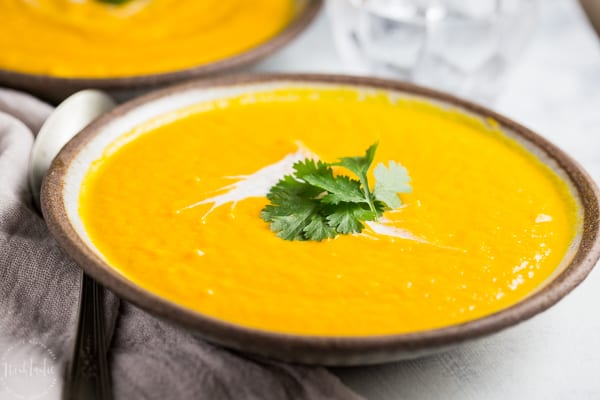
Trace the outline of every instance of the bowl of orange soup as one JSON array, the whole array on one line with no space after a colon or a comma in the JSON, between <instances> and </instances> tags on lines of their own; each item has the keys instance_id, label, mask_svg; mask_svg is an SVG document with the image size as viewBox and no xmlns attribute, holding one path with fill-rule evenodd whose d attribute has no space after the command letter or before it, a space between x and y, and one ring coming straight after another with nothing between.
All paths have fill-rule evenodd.
<instances>
[{"instance_id":1,"label":"bowl of orange soup","mask_svg":"<svg viewBox=\"0 0 600 400\"><path fill-rule=\"evenodd\" d=\"M256 62L285 45L306 28L315 17L323 0L204 0L200 1L186 0L5 0L0 6L2 21L0 27L0 85L21 89L53 101L57 101L76 91L89 88L104 89L121 98L132 97L146 89L197 77L203 77L237 69Z\"/></svg>"},{"instance_id":2,"label":"bowl of orange soup","mask_svg":"<svg viewBox=\"0 0 600 400\"><path fill-rule=\"evenodd\" d=\"M65 146L52 165L42 187L42 208L52 233L64 249L90 275L123 298L156 315L187 328L210 341L239 350L290 361L334 365L373 363L418 356L504 329L549 308L582 281L598 259L600 251L598 190L581 167L551 143L520 125L492 111L445 94L402 83L366 78L320 75L271 75L222 78L195 82L159 91L128 103L100 117ZM316 232L312 224L285 238L277 223L295 223L304 216L299 191L291 182L292 191L273 196L274 185L281 185L302 160L322 166L348 156L361 156L372 143L378 143L372 166L381 162L409 182L411 190L401 190L377 167L364 170L368 188L387 188L397 206L385 208L376 220L363 221L361 231L344 232L341 223L317 240L302 240ZM270 200L285 198L291 210L275 224L264 218ZM334 164L334 173L328 178L358 183L353 173ZM331 201L323 209L334 215L347 200ZM315 192L308 201L325 201L324 193ZM351 166L361 157L344 159Z\"/></svg>"}]
</instances>

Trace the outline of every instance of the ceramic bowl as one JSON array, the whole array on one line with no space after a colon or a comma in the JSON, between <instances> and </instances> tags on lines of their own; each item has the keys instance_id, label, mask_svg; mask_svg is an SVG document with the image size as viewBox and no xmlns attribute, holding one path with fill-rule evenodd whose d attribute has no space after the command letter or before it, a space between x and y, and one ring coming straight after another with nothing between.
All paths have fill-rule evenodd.
<instances>
[{"instance_id":1,"label":"ceramic bowl","mask_svg":"<svg viewBox=\"0 0 600 400\"><path fill-rule=\"evenodd\" d=\"M63 148L51 167L42 187L42 209L51 232L62 247L85 271L119 296L155 315L187 328L208 340L234 349L288 361L327 365L350 365L374 363L417 357L496 332L525 320L547 309L576 287L588 274L600 256L599 219L599 193L592 180L576 162L547 140L507 118L481 106L435 91L408 84L377 79L330 75L256 75L252 76L220 78L193 82L152 93L123 105L102 116L81 132ZM91 162L100 157L104 149L135 126L161 114L203 101L233 96L267 88L272 89L281 86L312 86L316 85L347 86L362 89L375 89L387 91L395 96L421 99L483 119L493 118L505 133L524 145L531 153L561 176L570 187L582 211L581 229L571 246L572 260L559 268L545 284L519 303L488 316L467 322L442 328L403 334L359 337L309 336L278 333L247 328L210 317L180 306L147 291L122 276L106 262L87 237L78 213L78 201L81 182Z\"/></svg>"},{"instance_id":2,"label":"ceramic bowl","mask_svg":"<svg viewBox=\"0 0 600 400\"><path fill-rule=\"evenodd\" d=\"M236 55L217 61L191 68L164 73L112 78L68 78L24 73L0 68L0 85L17 89L33 94L52 103L57 103L74 93L78 91L91 88L106 91L114 98L118 100L129 99L153 89L195 78L214 76L241 69L259 61L286 45L307 28L317 15L322 5L323 0L294 0L296 11L295 15L287 27L275 36L259 45Z\"/></svg>"}]
</instances>

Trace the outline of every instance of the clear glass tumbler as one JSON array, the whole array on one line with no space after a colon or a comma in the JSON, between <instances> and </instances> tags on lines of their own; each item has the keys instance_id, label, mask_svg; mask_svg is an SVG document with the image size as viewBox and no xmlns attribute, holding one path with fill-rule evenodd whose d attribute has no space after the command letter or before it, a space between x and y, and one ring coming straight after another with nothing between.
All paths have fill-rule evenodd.
<instances>
[{"instance_id":1,"label":"clear glass tumbler","mask_svg":"<svg viewBox=\"0 0 600 400\"><path fill-rule=\"evenodd\" d=\"M352 72L393 78L411 81L485 103L492 103L502 87L509 66L517 60L520 52L531 35L536 17L536 0L329 0L327 6L338 51Z\"/></svg>"}]
</instances>

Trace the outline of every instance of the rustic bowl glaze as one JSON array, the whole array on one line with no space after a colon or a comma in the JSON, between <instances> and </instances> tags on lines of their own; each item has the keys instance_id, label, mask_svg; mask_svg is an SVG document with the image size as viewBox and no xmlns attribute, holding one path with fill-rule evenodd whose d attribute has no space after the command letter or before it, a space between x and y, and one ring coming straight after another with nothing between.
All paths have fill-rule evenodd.
<instances>
[{"instance_id":1,"label":"rustic bowl glaze","mask_svg":"<svg viewBox=\"0 0 600 400\"><path fill-rule=\"evenodd\" d=\"M309 26L320 10L323 0L295 0L297 13L287 27L274 37L257 46L233 56L217 61L191 68L164 73L112 78L67 78L17 72L0 68L0 85L17 89L28 92L53 103L57 103L74 93L81 90L90 89L97 89L105 91L118 100L128 99L156 88L191 79L220 75L227 72L235 71L253 64L270 55L290 42Z\"/></svg>"},{"instance_id":2,"label":"rustic bowl glaze","mask_svg":"<svg viewBox=\"0 0 600 400\"><path fill-rule=\"evenodd\" d=\"M328 365L350 365L376 363L416 357L493 333L523 321L547 309L576 287L589 273L600 256L599 213L599 193L592 180L578 164L554 145L526 128L488 109L446 94L408 84L377 79L330 75L272 75L219 78L193 82L152 93L121 106L102 116L85 129L64 147L53 163L42 187L42 209L51 232L62 247L86 272L118 295L155 315L180 325L213 342L235 349L288 361ZM107 146L134 126L155 116L205 100L216 99L267 88L271 89L284 85L306 86L327 85L384 90L401 97L422 99L484 119L493 118L505 133L525 146L528 150L565 180L571 189L582 210L581 230L571 246L572 260L559 268L546 283L517 304L482 318L447 327L405 334L357 337L312 336L285 334L248 328L213 318L180 306L155 295L126 279L106 263L87 237L78 213L78 201L80 184L91 162L100 156Z\"/></svg>"}]
</instances>

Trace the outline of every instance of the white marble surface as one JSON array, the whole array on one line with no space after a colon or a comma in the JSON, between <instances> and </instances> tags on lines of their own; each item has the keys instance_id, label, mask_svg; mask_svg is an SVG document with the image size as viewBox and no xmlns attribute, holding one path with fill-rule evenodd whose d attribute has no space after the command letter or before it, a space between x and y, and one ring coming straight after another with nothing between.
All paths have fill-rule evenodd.
<instances>
[{"instance_id":1,"label":"white marble surface","mask_svg":"<svg viewBox=\"0 0 600 400\"><path fill-rule=\"evenodd\" d=\"M359 393L370 399L487 399L600 399L600 270L595 270L579 288L550 310L516 327L447 353L418 360L381 366L353 368L336 370L340 377ZM575 0L541 0L540 5L540 19L534 38L513 71L496 104L496 109L540 133L559 145L583 165L596 180L600 182L600 44ZM326 18L322 15L315 24L291 45L254 69L261 71L346 72L336 54Z\"/></svg>"}]
</instances>

